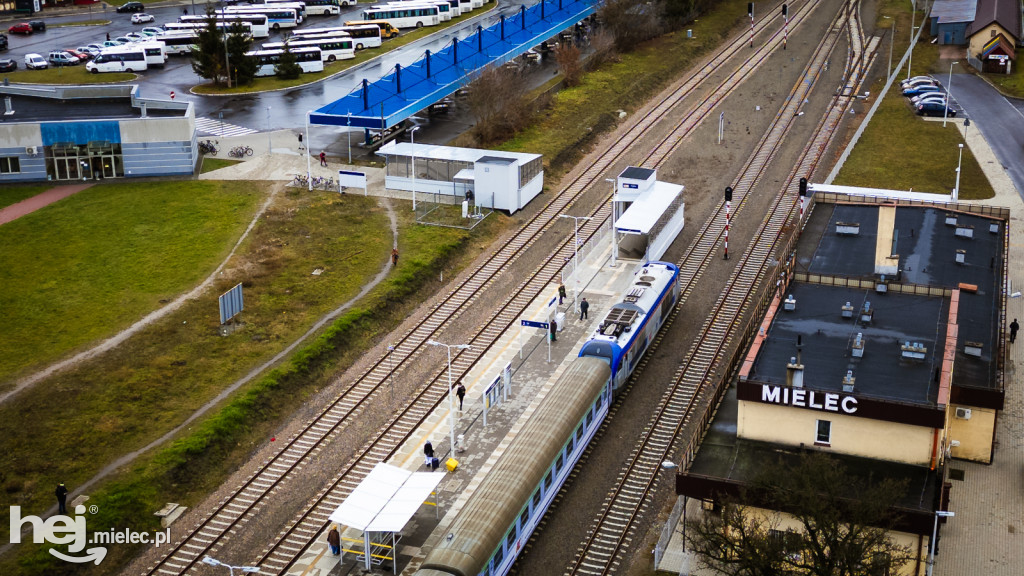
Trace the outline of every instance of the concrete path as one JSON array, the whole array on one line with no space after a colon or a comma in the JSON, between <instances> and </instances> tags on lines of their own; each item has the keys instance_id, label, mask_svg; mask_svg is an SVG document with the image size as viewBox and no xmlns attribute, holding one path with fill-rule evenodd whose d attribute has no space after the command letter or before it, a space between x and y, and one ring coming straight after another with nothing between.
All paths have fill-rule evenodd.
<instances>
[{"instance_id":1,"label":"concrete path","mask_svg":"<svg viewBox=\"0 0 1024 576\"><path fill-rule=\"evenodd\" d=\"M4 208L0 210L0 225L5 224L18 218L93 186L94 182L90 182L83 184L73 184L58 186Z\"/></svg>"}]
</instances>

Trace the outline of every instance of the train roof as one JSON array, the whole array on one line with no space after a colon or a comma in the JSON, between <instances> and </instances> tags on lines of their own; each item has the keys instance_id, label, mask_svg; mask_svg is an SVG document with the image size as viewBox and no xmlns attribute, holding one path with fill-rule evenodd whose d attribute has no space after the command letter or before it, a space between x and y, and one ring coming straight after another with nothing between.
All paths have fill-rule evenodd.
<instances>
[{"instance_id":1,"label":"train roof","mask_svg":"<svg viewBox=\"0 0 1024 576\"><path fill-rule=\"evenodd\" d=\"M638 269L622 300L611 307L591 339L606 342L619 342L622 346L630 339L633 329L639 326L657 303L666 289L672 282L677 273L675 265L662 262L652 262Z\"/></svg>"}]
</instances>

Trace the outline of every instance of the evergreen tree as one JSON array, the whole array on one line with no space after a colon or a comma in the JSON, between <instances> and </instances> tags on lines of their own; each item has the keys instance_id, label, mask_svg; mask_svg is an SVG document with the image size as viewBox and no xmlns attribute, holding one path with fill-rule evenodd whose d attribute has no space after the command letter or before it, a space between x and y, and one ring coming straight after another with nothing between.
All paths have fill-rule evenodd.
<instances>
[{"instance_id":1,"label":"evergreen tree","mask_svg":"<svg viewBox=\"0 0 1024 576\"><path fill-rule=\"evenodd\" d=\"M301 75L302 70L298 63L295 55L286 44L283 52L278 63L275 67L275 71L278 78L285 80L297 79Z\"/></svg>"},{"instance_id":2,"label":"evergreen tree","mask_svg":"<svg viewBox=\"0 0 1024 576\"><path fill-rule=\"evenodd\" d=\"M236 25L232 27L228 36L228 50L230 57L230 65L234 85L247 85L252 83L259 66L257 59L246 55L252 48L252 39L242 31L241 27Z\"/></svg>"},{"instance_id":3,"label":"evergreen tree","mask_svg":"<svg viewBox=\"0 0 1024 576\"><path fill-rule=\"evenodd\" d=\"M208 7L206 15L206 26L197 32L196 48L192 49L192 66L195 73L205 79L211 80L216 84L221 84L226 75L222 34L216 26L217 22L212 8Z\"/></svg>"}]
</instances>

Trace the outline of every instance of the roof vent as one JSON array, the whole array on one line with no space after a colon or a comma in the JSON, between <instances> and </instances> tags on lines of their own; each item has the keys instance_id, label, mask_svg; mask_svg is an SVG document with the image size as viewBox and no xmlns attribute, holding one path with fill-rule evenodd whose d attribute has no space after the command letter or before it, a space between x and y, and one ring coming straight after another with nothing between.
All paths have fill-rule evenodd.
<instances>
[{"instance_id":1,"label":"roof vent","mask_svg":"<svg viewBox=\"0 0 1024 576\"><path fill-rule=\"evenodd\" d=\"M13 115L15 112L13 108L11 96L7 96L4 100L5 100L5 111L4 115L7 116Z\"/></svg>"},{"instance_id":2,"label":"roof vent","mask_svg":"<svg viewBox=\"0 0 1024 576\"><path fill-rule=\"evenodd\" d=\"M949 226L957 226L957 216L951 213L947 213L945 220L945 224Z\"/></svg>"},{"instance_id":3,"label":"roof vent","mask_svg":"<svg viewBox=\"0 0 1024 576\"><path fill-rule=\"evenodd\" d=\"M911 343L910 341L906 341L901 347L901 357L905 359L921 361L925 360L927 352L927 348L922 343L918 342Z\"/></svg>"},{"instance_id":4,"label":"roof vent","mask_svg":"<svg viewBox=\"0 0 1024 576\"><path fill-rule=\"evenodd\" d=\"M965 264L966 250L958 249L955 256L955 262L959 264Z\"/></svg>"},{"instance_id":5,"label":"roof vent","mask_svg":"<svg viewBox=\"0 0 1024 576\"><path fill-rule=\"evenodd\" d=\"M955 235L959 237L969 238L973 238L974 228L973 226L963 225L957 225L955 232Z\"/></svg>"},{"instance_id":6,"label":"roof vent","mask_svg":"<svg viewBox=\"0 0 1024 576\"><path fill-rule=\"evenodd\" d=\"M873 318L874 310L871 306L869 301L865 301L860 314L860 322L863 324L868 324L872 322Z\"/></svg>"},{"instance_id":7,"label":"roof vent","mask_svg":"<svg viewBox=\"0 0 1024 576\"><path fill-rule=\"evenodd\" d=\"M846 393L853 393L854 391L855 378L852 370L847 370L842 382L843 386L843 391Z\"/></svg>"},{"instance_id":8,"label":"roof vent","mask_svg":"<svg viewBox=\"0 0 1024 576\"><path fill-rule=\"evenodd\" d=\"M885 275L883 274L880 279L876 284L875 289L876 293L882 294L887 293L887 280Z\"/></svg>"},{"instance_id":9,"label":"roof vent","mask_svg":"<svg viewBox=\"0 0 1024 576\"><path fill-rule=\"evenodd\" d=\"M862 332L857 334L852 345L852 356L855 357L862 358L864 353L864 343L865 343Z\"/></svg>"},{"instance_id":10,"label":"roof vent","mask_svg":"<svg viewBox=\"0 0 1024 576\"><path fill-rule=\"evenodd\" d=\"M859 235L859 223L855 222L851 223L847 222L836 222L836 231L839 236L854 236Z\"/></svg>"},{"instance_id":11,"label":"roof vent","mask_svg":"<svg viewBox=\"0 0 1024 576\"><path fill-rule=\"evenodd\" d=\"M790 311L794 311L796 307L796 301L792 294L787 296L784 302L784 310Z\"/></svg>"},{"instance_id":12,"label":"roof vent","mask_svg":"<svg viewBox=\"0 0 1024 576\"><path fill-rule=\"evenodd\" d=\"M796 388L803 388L803 375L804 365L799 363L798 362L796 357L791 357L790 361L787 365L787 385Z\"/></svg>"},{"instance_id":13,"label":"roof vent","mask_svg":"<svg viewBox=\"0 0 1024 576\"><path fill-rule=\"evenodd\" d=\"M965 341L965 346L964 353L969 356L980 358L982 355L983 343L979 342L969 341Z\"/></svg>"},{"instance_id":14,"label":"roof vent","mask_svg":"<svg viewBox=\"0 0 1024 576\"><path fill-rule=\"evenodd\" d=\"M851 303L852 302L847 301L843 307L842 305L841 312L842 318L848 319L849 318L853 318L854 314L854 308Z\"/></svg>"},{"instance_id":15,"label":"roof vent","mask_svg":"<svg viewBox=\"0 0 1024 576\"><path fill-rule=\"evenodd\" d=\"M1000 230L1000 227L998 223L991 223L989 227L989 231L994 234L998 234Z\"/></svg>"},{"instance_id":16,"label":"roof vent","mask_svg":"<svg viewBox=\"0 0 1024 576\"><path fill-rule=\"evenodd\" d=\"M635 287L630 290L628 294L624 297L624 301L634 303L638 301L643 295L646 289L647 288L641 287Z\"/></svg>"}]
</instances>

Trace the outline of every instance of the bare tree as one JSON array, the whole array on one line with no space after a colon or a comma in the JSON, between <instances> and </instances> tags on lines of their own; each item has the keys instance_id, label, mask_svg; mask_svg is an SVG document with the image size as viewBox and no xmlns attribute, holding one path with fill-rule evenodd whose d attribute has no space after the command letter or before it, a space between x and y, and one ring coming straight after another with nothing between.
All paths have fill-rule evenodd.
<instances>
[{"instance_id":1,"label":"bare tree","mask_svg":"<svg viewBox=\"0 0 1024 576\"><path fill-rule=\"evenodd\" d=\"M785 466L781 462L765 467L761 475L737 498L725 498L720 516L709 514L688 523L687 540L706 566L728 576L764 576L789 572L819 576L877 576L897 571L912 559L911 548L893 542L889 534L897 519L891 510L907 485L888 479L877 481L851 476L838 461L823 454L801 455L799 466ZM791 531L780 530L782 514L776 513L763 514L763 509L780 511L789 515L799 527ZM762 510L753 512L747 505L751 503Z\"/></svg>"},{"instance_id":2,"label":"bare tree","mask_svg":"<svg viewBox=\"0 0 1024 576\"><path fill-rule=\"evenodd\" d=\"M468 104L477 121L473 131L479 143L486 144L510 137L530 119L529 108L525 100L525 84L518 68L511 65L497 67L489 67L479 74L469 86Z\"/></svg>"},{"instance_id":3,"label":"bare tree","mask_svg":"<svg viewBox=\"0 0 1024 576\"><path fill-rule=\"evenodd\" d=\"M639 3L634 0L605 0L597 11L598 18L603 24L604 28L610 32L614 39L616 48L621 52L628 52L641 42L653 38L662 33L664 5L662 2L649 2Z\"/></svg>"},{"instance_id":4,"label":"bare tree","mask_svg":"<svg viewBox=\"0 0 1024 576\"><path fill-rule=\"evenodd\" d=\"M587 67L589 69L594 69L607 62L618 61L618 51L616 50L614 37L611 33L601 27L589 37L591 53Z\"/></svg>"},{"instance_id":5,"label":"bare tree","mask_svg":"<svg viewBox=\"0 0 1024 576\"><path fill-rule=\"evenodd\" d=\"M560 43L554 50L554 56L564 80L566 86L575 86L579 84L582 78L583 72L583 66L580 49L574 44L570 43Z\"/></svg>"}]
</instances>

